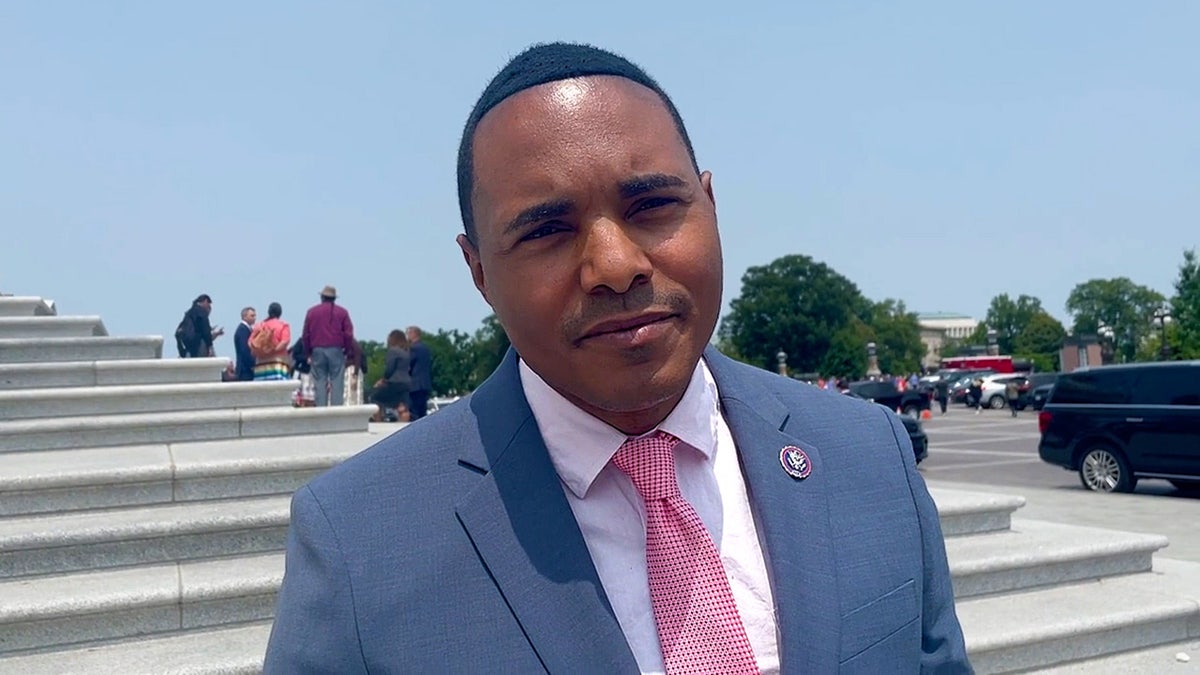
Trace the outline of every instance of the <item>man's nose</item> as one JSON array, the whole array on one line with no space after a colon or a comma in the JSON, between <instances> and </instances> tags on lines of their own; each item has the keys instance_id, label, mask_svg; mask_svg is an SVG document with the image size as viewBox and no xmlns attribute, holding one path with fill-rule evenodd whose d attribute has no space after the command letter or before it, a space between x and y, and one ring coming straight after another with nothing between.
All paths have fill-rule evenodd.
<instances>
[{"instance_id":1,"label":"man's nose","mask_svg":"<svg viewBox=\"0 0 1200 675\"><path fill-rule=\"evenodd\" d=\"M635 285L649 280L653 273L653 268L644 250L635 237L622 223L604 217L598 220L588 228L581 267L581 285L585 291L590 293L605 289L618 294L626 293Z\"/></svg>"}]
</instances>

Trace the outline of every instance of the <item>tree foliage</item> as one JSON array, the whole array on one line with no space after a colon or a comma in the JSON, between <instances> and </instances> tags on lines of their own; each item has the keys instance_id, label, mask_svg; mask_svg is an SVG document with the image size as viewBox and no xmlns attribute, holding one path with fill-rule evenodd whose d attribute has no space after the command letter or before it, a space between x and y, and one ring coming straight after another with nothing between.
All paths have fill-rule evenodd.
<instances>
[{"instance_id":1,"label":"tree foliage","mask_svg":"<svg viewBox=\"0 0 1200 675\"><path fill-rule=\"evenodd\" d=\"M918 371L924 350L916 315L908 311L903 302L889 299L876 303L865 298L854 283L825 264L803 255L788 255L763 266L750 268L744 276L741 294L731 302L731 311L722 321L718 344L724 351L748 363L770 370L777 368L776 354L781 350L786 353L789 371L856 378L865 374L867 366L866 344L875 341L881 370L897 374Z\"/></svg>"},{"instance_id":2,"label":"tree foliage","mask_svg":"<svg viewBox=\"0 0 1200 675\"><path fill-rule=\"evenodd\" d=\"M1200 262L1194 249L1184 251L1184 259L1179 270L1179 275L1174 285L1175 295L1171 301L1171 329L1168 338L1172 353L1175 358L1188 359L1200 359Z\"/></svg>"},{"instance_id":3,"label":"tree foliage","mask_svg":"<svg viewBox=\"0 0 1200 675\"><path fill-rule=\"evenodd\" d=\"M884 373L899 374L918 372L921 367L921 360L925 353L925 346L920 337L920 327L915 313L908 312L905 305L902 301L887 299L874 305L871 312L869 329L872 334L870 341L877 343L877 353L880 370Z\"/></svg>"},{"instance_id":4,"label":"tree foliage","mask_svg":"<svg viewBox=\"0 0 1200 675\"><path fill-rule=\"evenodd\" d=\"M781 350L786 352L789 370L801 372L818 372L836 334L856 317L865 321L870 313L870 305L855 284L826 265L804 255L787 255L767 265L749 268L743 277L741 294L731 302L731 312L722 321L721 334L748 363L771 370L776 368L776 354Z\"/></svg>"},{"instance_id":5,"label":"tree foliage","mask_svg":"<svg viewBox=\"0 0 1200 675\"><path fill-rule=\"evenodd\" d=\"M1139 285L1124 276L1111 279L1093 279L1077 285L1068 296L1066 308L1073 318L1073 329L1075 334L1096 334L1109 348L1119 362L1135 361L1139 347L1154 331L1154 313L1163 306L1165 299L1161 294L1147 287Z\"/></svg>"},{"instance_id":6,"label":"tree foliage","mask_svg":"<svg viewBox=\"0 0 1200 675\"><path fill-rule=\"evenodd\" d=\"M1017 341L1035 316L1045 315L1040 299L1022 294L1015 301L1007 294L1001 294L992 298L985 320L986 327L996 330L997 343L1001 354L1014 354L1017 350Z\"/></svg>"}]
</instances>

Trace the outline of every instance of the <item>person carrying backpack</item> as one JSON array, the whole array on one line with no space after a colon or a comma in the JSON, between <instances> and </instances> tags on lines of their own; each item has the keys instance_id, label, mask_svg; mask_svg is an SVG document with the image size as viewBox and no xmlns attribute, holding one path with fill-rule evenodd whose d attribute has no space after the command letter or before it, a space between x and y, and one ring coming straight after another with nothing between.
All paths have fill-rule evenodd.
<instances>
[{"instance_id":1,"label":"person carrying backpack","mask_svg":"<svg viewBox=\"0 0 1200 675\"><path fill-rule=\"evenodd\" d=\"M249 339L249 348L255 359L254 374L255 381L266 380L286 380L290 378L291 353L289 349L291 338L290 326L281 319L282 309L278 301L269 304L267 320L255 325Z\"/></svg>"},{"instance_id":2,"label":"person carrying backpack","mask_svg":"<svg viewBox=\"0 0 1200 675\"><path fill-rule=\"evenodd\" d=\"M202 294L194 300L190 309L186 312L175 332L176 342L180 358L200 358L213 356L213 341L225 333L223 328L218 327L214 332L209 319L212 307L212 298L206 294Z\"/></svg>"}]
</instances>

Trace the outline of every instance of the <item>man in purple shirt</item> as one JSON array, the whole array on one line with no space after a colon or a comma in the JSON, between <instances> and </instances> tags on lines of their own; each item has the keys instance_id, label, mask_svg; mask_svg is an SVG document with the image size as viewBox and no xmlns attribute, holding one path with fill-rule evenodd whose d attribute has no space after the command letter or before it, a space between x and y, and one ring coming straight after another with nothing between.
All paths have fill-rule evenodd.
<instances>
[{"instance_id":1,"label":"man in purple shirt","mask_svg":"<svg viewBox=\"0 0 1200 675\"><path fill-rule=\"evenodd\" d=\"M301 339L310 365L315 388L315 405L319 407L344 405L344 370L347 359L353 358L357 351L351 319L347 310L336 304L337 292L335 287L326 285L321 292L321 302L307 310Z\"/></svg>"}]
</instances>

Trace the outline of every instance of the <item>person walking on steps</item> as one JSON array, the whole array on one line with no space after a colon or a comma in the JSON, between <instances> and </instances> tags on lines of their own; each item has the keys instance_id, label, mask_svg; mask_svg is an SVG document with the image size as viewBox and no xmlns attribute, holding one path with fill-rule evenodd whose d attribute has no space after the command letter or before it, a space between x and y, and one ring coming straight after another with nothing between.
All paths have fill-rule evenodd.
<instances>
[{"instance_id":1,"label":"person walking on steps","mask_svg":"<svg viewBox=\"0 0 1200 675\"><path fill-rule=\"evenodd\" d=\"M302 332L302 339L307 359L311 365L315 389L315 405L319 407L343 405L344 393L344 374L347 359L356 355L353 325L348 311L336 304L337 294L335 287L327 285L321 290L319 303L309 309L306 315Z\"/></svg>"}]
</instances>

